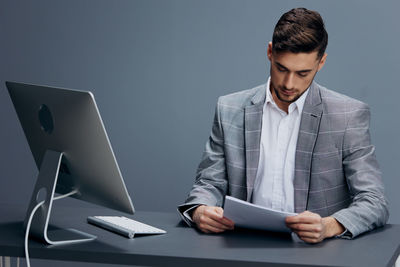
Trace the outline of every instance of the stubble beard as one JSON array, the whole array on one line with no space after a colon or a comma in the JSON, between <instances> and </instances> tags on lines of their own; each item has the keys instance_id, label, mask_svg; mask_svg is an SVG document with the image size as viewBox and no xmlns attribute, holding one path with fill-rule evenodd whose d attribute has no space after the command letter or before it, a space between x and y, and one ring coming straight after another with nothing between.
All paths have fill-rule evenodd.
<instances>
[{"instance_id":1,"label":"stubble beard","mask_svg":"<svg viewBox=\"0 0 400 267\"><path fill-rule=\"evenodd\" d=\"M280 95L280 92L271 81L270 83L270 87L272 87L273 91L274 91L277 98L282 102L288 103L290 104L298 100L307 90L307 89L302 92L301 94L295 95L293 99L286 99ZM310 87L315 77L317 72L316 71L311 81L307 87L308 88Z\"/></svg>"},{"instance_id":2,"label":"stubble beard","mask_svg":"<svg viewBox=\"0 0 400 267\"><path fill-rule=\"evenodd\" d=\"M285 99L285 98L281 96L279 89L277 89L271 82L271 86L273 90L274 91L277 98L282 102L289 103L289 104L294 102L298 100L305 91L303 93L296 95L295 94L293 99Z\"/></svg>"}]
</instances>

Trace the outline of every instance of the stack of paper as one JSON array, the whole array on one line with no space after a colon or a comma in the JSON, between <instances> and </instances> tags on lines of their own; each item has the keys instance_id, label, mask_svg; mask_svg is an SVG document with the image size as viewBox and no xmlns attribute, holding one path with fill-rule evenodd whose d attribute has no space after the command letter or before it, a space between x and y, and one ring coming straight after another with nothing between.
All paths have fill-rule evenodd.
<instances>
[{"instance_id":1,"label":"stack of paper","mask_svg":"<svg viewBox=\"0 0 400 267\"><path fill-rule=\"evenodd\" d=\"M282 232L291 232L291 230L285 226L285 218L288 216L293 216L298 214L273 210L238 199L230 196L226 196L225 200L224 209L224 216L233 221L235 225L240 227L264 230Z\"/></svg>"}]
</instances>

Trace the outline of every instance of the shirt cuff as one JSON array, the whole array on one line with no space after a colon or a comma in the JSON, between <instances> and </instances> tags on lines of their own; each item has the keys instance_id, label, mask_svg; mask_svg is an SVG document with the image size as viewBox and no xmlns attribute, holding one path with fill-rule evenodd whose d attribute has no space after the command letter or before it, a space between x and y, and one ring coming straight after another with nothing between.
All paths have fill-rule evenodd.
<instances>
[{"instance_id":1,"label":"shirt cuff","mask_svg":"<svg viewBox=\"0 0 400 267\"><path fill-rule=\"evenodd\" d=\"M352 239L352 235L350 231L347 230L349 229L345 229L345 231L340 234L335 236L337 238L348 239Z\"/></svg>"},{"instance_id":2,"label":"shirt cuff","mask_svg":"<svg viewBox=\"0 0 400 267\"><path fill-rule=\"evenodd\" d=\"M195 211L193 210L200 206L201 205L195 205L191 207L183 212L183 215L185 218L186 219L191 223L195 223L194 222L191 216L191 211Z\"/></svg>"}]
</instances>

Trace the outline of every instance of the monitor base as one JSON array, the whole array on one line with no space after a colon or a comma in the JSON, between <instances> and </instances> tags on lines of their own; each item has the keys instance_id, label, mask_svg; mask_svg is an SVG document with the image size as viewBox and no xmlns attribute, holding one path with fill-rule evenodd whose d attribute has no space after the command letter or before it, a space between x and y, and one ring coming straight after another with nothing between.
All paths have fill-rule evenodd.
<instances>
[{"instance_id":1,"label":"monitor base","mask_svg":"<svg viewBox=\"0 0 400 267\"><path fill-rule=\"evenodd\" d=\"M47 242L52 245L60 245L77 243L91 241L97 238L96 236L74 229L58 229L56 230L48 230L47 233L47 239L51 242Z\"/></svg>"},{"instance_id":2,"label":"monitor base","mask_svg":"<svg viewBox=\"0 0 400 267\"><path fill-rule=\"evenodd\" d=\"M37 180L26 215L24 223L25 229L31 216L32 216L30 229L30 234L39 239L43 242L52 245L70 244L74 243L91 241L97 237L74 229L66 229L48 230L49 220L53 202L56 198L54 196L61 163L63 155L63 153L50 150L47 150L43 158ZM36 208L39 204L40 208Z\"/></svg>"}]
</instances>

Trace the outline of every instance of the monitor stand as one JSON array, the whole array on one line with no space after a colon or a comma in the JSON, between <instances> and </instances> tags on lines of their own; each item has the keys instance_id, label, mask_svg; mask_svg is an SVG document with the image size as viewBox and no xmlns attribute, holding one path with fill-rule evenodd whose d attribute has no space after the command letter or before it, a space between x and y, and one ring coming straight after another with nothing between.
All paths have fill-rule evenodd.
<instances>
[{"instance_id":1,"label":"monitor stand","mask_svg":"<svg viewBox=\"0 0 400 267\"><path fill-rule=\"evenodd\" d=\"M63 153L50 150L47 150L42 161L38 177L25 218L24 227L26 228L29 219L34 208L42 201L45 202L36 211L31 221L30 234L44 242L52 245L69 244L94 240L97 237L74 229L68 229L48 230L49 220L53 202L55 200L54 195L60 168L61 161L63 157Z\"/></svg>"}]
</instances>

